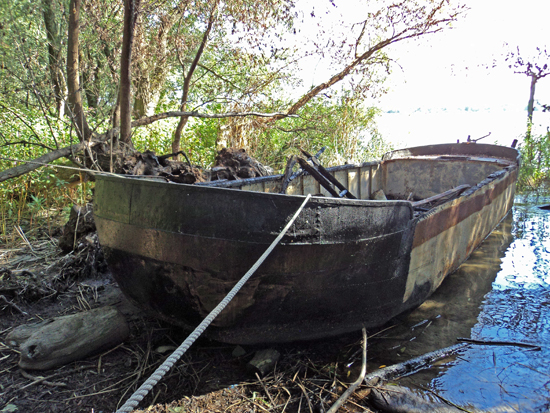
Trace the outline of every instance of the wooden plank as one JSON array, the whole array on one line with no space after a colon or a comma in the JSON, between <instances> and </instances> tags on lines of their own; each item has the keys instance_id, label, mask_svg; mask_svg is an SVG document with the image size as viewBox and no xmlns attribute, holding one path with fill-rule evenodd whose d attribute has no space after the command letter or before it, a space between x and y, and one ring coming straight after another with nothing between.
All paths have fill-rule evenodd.
<instances>
[{"instance_id":1,"label":"wooden plank","mask_svg":"<svg viewBox=\"0 0 550 413\"><path fill-rule=\"evenodd\" d=\"M370 166L366 166L359 169L359 189L358 193L360 194L360 199L370 199L370 187L369 183L370 179Z\"/></svg>"},{"instance_id":2,"label":"wooden plank","mask_svg":"<svg viewBox=\"0 0 550 413\"><path fill-rule=\"evenodd\" d=\"M422 200L412 203L413 207L418 207L441 199L449 196L453 196L453 195L457 196L464 191L470 187L470 185L464 184L444 192Z\"/></svg>"},{"instance_id":3,"label":"wooden plank","mask_svg":"<svg viewBox=\"0 0 550 413\"><path fill-rule=\"evenodd\" d=\"M304 195L309 194L315 195L320 193L320 186L313 176L309 175L304 175L303 178L303 183Z\"/></svg>"},{"instance_id":4,"label":"wooden plank","mask_svg":"<svg viewBox=\"0 0 550 413\"><path fill-rule=\"evenodd\" d=\"M243 185L241 189L243 190L257 192L264 192L264 184L263 182L260 182L256 183L247 185Z\"/></svg>"},{"instance_id":5,"label":"wooden plank","mask_svg":"<svg viewBox=\"0 0 550 413\"><path fill-rule=\"evenodd\" d=\"M309 165L305 159L298 157L298 161L301 167L306 170L309 174L314 176L316 180L320 183L322 187L328 191L331 195L335 197L339 197L338 191L335 191L330 182L320 173L313 166Z\"/></svg>"},{"instance_id":6,"label":"wooden plank","mask_svg":"<svg viewBox=\"0 0 550 413\"><path fill-rule=\"evenodd\" d=\"M361 199L361 188L359 178L360 180L360 170L358 167L357 169L349 170L347 172L348 189L359 199Z\"/></svg>"}]
</instances>

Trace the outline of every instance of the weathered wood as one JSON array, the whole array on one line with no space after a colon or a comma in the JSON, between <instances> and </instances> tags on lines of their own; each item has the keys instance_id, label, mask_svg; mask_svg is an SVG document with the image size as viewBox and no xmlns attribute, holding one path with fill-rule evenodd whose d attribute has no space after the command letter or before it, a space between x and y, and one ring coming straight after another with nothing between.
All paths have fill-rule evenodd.
<instances>
[{"instance_id":1,"label":"weathered wood","mask_svg":"<svg viewBox=\"0 0 550 413\"><path fill-rule=\"evenodd\" d=\"M287 162L283 176L282 185L280 193L285 195L287 187L290 183L291 180L292 170L297 161L297 159L295 155L293 155L288 158Z\"/></svg>"},{"instance_id":2,"label":"weathered wood","mask_svg":"<svg viewBox=\"0 0 550 413\"><path fill-rule=\"evenodd\" d=\"M422 200L412 203L413 207L422 206L435 201L445 198L449 196L457 196L470 187L470 185L464 184L466 185L461 185L449 190L444 192Z\"/></svg>"},{"instance_id":3,"label":"weathered wood","mask_svg":"<svg viewBox=\"0 0 550 413\"><path fill-rule=\"evenodd\" d=\"M103 307L89 311L66 316L58 317L35 324L21 326L12 331L6 338L7 343L12 346L19 346L20 354L19 366L24 369L39 370L44 370L60 366L81 359L105 349L115 346L125 340L129 334L129 328L123 315L115 307Z\"/></svg>"},{"instance_id":4,"label":"weathered wood","mask_svg":"<svg viewBox=\"0 0 550 413\"><path fill-rule=\"evenodd\" d=\"M350 193L348 189L342 184L325 168L321 165L317 158L313 156L306 151L302 149L300 149L303 154L308 158L316 168L321 175L322 175L335 186L340 189L347 198L352 199L358 199L354 195Z\"/></svg>"},{"instance_id":5,"label":"weathered wood","mask_svg":"<svg viewBox=\"0 0 550 413\"><path fill-rule=\"evenodd\" d=\"M457 338L457 341L462 342L473 344L484 345L510 346L516 346L521 347L528 348L535 351L541 351L541 346L534 344L520 342L510 341L504 341L484 340L480 340L468 338Z\"/></svg>"},{"instance_id":6,"label":"weathered wood","mask_svg":"<svg viewBox=\"0 0 550 413\"><path fill-rule=\"evenodd\" d=\"M312 166L308 164L306 160L298 156L298 161L301 167L318 181L331 195L338 198L339 196L338 192L335 191L331 185L331 183Z\"/></svg>"}]
</instances>

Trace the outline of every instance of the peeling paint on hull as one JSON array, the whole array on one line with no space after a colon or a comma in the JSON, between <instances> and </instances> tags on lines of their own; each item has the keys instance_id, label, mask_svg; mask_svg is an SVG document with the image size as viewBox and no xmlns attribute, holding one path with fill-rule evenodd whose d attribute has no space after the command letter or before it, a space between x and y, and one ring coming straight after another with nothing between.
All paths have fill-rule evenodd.
<instances>
[{"instance_id":1,"label":"peeling paint on hull","mask_svg":"<svg viewBox=\"0 0 550 413\"><path fill-rule=\"evenodd\" d=\"M419 148L421 156L409 150L406 155L394 153L382 162L337 168L332 172L363 199L353 200L319 197L312 198L292 228L234 300L207 331L207 335L218 340L233 343L279 342L320 338L383 324L393 317L420 304L437 288L447 274L455 270L491 231L511 208L517 172L517 152L505 147L505 166L483 161L480 156L488 156L499 147L479 144L475 160L467 158L431 161L434 176L439 174L438 168L467 167L470 162L476 174L461 173L459 180L470 180L473 187L469 192L424 214L414 215L412 203L404 200L374 201L366 199L373 190L386 187L389 195L403 193L415 186L423 199L438 187L421 188L421 179L414 183L415 168L422 170L433 155L468 152L469 148L456 145L443 145L434 149ZM319 191L308 176L288 191L294 195L276 194L276 181L252 185L244 190L168 183L118 177L100 176L96 184L95 217L101 244L114 275L126 295L142 308L171 323L188 328L194 327L217 305L268 246L303 200L300 190ZM455 182L441 182L442 191Z\"/></svg>"}]
</instances>

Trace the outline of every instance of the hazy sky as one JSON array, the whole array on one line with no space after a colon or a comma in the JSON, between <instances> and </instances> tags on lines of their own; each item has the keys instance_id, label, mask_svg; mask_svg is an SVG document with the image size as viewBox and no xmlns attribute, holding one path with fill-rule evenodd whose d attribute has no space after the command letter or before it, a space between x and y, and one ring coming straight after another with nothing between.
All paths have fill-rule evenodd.
<instances>
[{"instance_id":1,"label":"hazy sky","mask_svg":"<svg viewBox=\"0 0 550 413\"><path fill-rule=\"evenodd\" d=\"M411 41L398 43L387 49L388 54L398 62L388 80L389 92L373 104L385 111L399 111L398 115L383 115L378 120L378 126L384 138L398 145L410 146L421 144L464 141L470 134L474 139L492 133L484 142L497 142L508 146L514 138L521 138L524 134L527 116L525 110L528 101L530 80L526 75L514 74L503 60L508 50L514 50L519 46L523 56L535 53L535 47L550 47L550 0L462 0L471 9L449 29ZM300 36L307 38L308 32L315 33L317 23L327 30L336 21L336 32L344 26L339 20L350 23L364 20L365 10L370 5L378 5L382 0L298 0L298 7L305 17L300 26ZM304 90L294 90L298 94L328 79L337 71L317 58L303 64ZM550 104L550 76L538 81L535 98L542 104ZM550 124L550 113L535 112L534 124L536 133L544 133ZM309 18L311 11L315 11L315 18ZM495 60L499 63L496 68L492 67ZM422 113L414 112L420 108Z\"/></svg>"},{"instance_id":2,"label":"hazy sky","mask_svg":"<svg viewBox=\"0 0 550 413\"><path fill-rule=\"evenodd\" d=\"M519 46L521 51L527 55L535 52L535 47L550 46L550 25L548 21L550 14L550 0L503 1L493 0L468 0L470 10L453 28L406 45L395 45L394 52L404 70L395 70L390 80L392 91L382 101L385 108L398 107L456 107L467 106L479 108L509 106L527 106L530 80L527 76L513 73L502 61L507 50L506 43L512 48ZM541 80L537 85L536 98L550 105L550 76ZM491 69L493 59L500 59L501 65Z\"/></svg>"},{"instance_id":3,"label":"hazy sky","mask_svg":"<svg viewBox=\"0 0 550 413\"><path fill-rule=\"evenodd\" d=\"M402 68L396 65L389 79L390 91L380 102L384 110L403 110L419 108L490 107L523 107L527 104L529 92L529 77L515 73L502 63L500 67L491 68L494 59L502 59L507 50L504 44L508 43L512 49L519 46L526 55L535 51L536 46L550 46L550 0L463 0L471 9L450 29L412 41L395 44L388 51L391 57L397 60ZM298 7L307 16L314 9L318 21L320 17L328 25L333 20L359 21L363 19L365 9L372 0L334 0L335 8L330 0L299 0ZM312 63L305 76L307 86L326 80L331 70ZM550 76L538 82L536 98L550 105ZM307 20L303 26L303 31L307 33ZM327 8L331 12L325 15Z\"/></svg>"}]
</instances>

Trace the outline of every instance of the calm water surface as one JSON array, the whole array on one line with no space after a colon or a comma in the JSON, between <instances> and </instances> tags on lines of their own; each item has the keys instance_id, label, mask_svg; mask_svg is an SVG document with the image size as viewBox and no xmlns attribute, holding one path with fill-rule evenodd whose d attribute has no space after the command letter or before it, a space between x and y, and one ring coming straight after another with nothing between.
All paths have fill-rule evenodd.
<instances>
[{"instance_id":1,"label":"calm water surface","mask_svg":"<svg viewBox=\"0 0 550 413\"><path fill-rule=\"evenodd\" d=\"M425 353L455 344L457 337L467 337L481 340L522 342L541 346L541 352L515 346L471 345L457 356L438 365L401 379L400 384L415 388L427 388L462 407L494 412L550 412L550 212L539 209L537 205L550 203L550 199L524 200L518 196L512 212L459 270L450 276L429 300L416 310L396 322L394 326L369 341L369 371L375 370L380 366L401 362Z\"/></svg>"}]
</instances>

